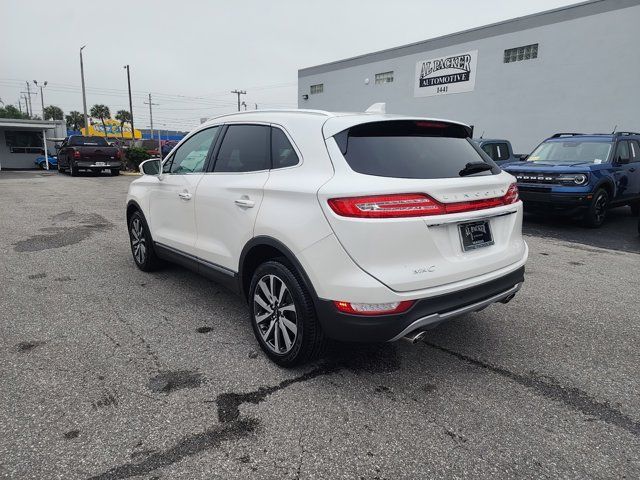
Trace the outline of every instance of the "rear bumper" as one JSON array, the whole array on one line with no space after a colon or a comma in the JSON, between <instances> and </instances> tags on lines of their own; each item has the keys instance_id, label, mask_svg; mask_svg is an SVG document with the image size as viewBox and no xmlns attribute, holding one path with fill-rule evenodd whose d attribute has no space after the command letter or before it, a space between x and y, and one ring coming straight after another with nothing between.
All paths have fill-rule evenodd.
<instances>
[{"instance_id":1,"label":"rear bumper","mask_svg":"<svg viewBox=\"0 0 640 480\"><path fill-rule=\"evenodd\" d=\"M408 311L401 314L376 316L365 316L344 314L336 309L332 301L319 299L317 307L320 322L326 335L335 340L361 342L376 342L395 341L410 333L431 328L444 321L469 312L480 310L493 303L509 301L519 289L524 280L524 265L516 270L497 279L469 288L437 296L418 300Z\"/></svg>"},{"instance_id":2,"label":"rear bumper","mask_svg":"<svg viewBox=\"0 0 640 480\"><path fill-rule=\"evenodd\" d=\"M90 161L76 161L75 164L77 168L84 169L119 169L123 166L121 161L103 161L104 165L97 165L96 162Z\"/></svg>"}]
</instances>

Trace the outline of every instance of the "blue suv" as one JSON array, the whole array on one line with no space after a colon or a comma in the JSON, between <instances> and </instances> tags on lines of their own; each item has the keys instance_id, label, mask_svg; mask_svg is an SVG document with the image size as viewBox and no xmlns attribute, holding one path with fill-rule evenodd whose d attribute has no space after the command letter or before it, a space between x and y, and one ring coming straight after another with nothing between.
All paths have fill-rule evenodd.
<instances>
[{"instance_id":1,"label":"blue suv","mask_svg":"<svg viewBox=\"0 0 640 480\"><path fill-rule=\"evenodd\" d=\"M544 141L527 157L525 162L510 163L502 166L504 170L515 176L525 210L543 213L557 213L582 217L585 225L596 228L603 224L608 208L629 204L634 215L640 214L640 133L628 132L616 132L612 134L593 134L559 133Z\"/></svg>"}]
</instances>

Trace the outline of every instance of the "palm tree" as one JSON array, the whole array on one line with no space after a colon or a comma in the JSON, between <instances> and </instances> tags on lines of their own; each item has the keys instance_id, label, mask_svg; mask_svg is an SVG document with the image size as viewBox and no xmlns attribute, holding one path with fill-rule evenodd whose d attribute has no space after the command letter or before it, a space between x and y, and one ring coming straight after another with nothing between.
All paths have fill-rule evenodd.
<instances>
[{"instance_id":1,"label":"palm tree","mask_svg":"<svg viewBox=\"0 0 640 480\"><path fill-rule=\"evenodd\" d=\"M101 120L103 126L103 130L105 138L107 137L107 131L105 121L105 119L111 119L110 109L105 105L99 104L95 104L97 105L92 106L90 111L90 115Z\"/></svg>"},{"instance_id":2,"label":"palm tree","mask_svg":"<svg viewBox=\"0 0 640 480\"><path fill-rule=\"evenodd\" d=\"M123 143L124 145L124 128L123 128L125 123L130 123L131 121L131 116L129 111L125 110L120 110L115 114L115 119L119 121L120 122L121 130L121 134ZM133 131L132 133L132 139L133 137Z\"/></svg>"},{"instance_id":3,"label":"palm tree","mask_svg":"<svg viewBox=\"0 0 640 480\"><path fill-rule=\"evenodd\" d=\"M77 111L71 111L66 117L66 123L67 127L71 129L76 131L84 127L84 118L83 114Z\"/></svg>"}]
</instances>

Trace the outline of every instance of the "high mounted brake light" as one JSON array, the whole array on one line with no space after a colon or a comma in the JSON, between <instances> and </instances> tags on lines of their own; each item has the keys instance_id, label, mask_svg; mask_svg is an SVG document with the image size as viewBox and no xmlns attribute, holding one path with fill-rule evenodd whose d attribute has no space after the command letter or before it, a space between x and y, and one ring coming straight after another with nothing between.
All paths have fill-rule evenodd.
<instances>
[{"instance_id":1,"label":"high mounted brake light","mask_svg":"<svg viewBox=\"0 0 640 480\"><path fill-rule=\"evenodd\" d=\"M339 198L330 199L328 203L332 210L339 216L361 218L396 218L430 216L465 212L497 207L516 203L519 198L517 187L515 183L510 185L504 196L478 200L448 203L442 203L425 194L419 193L383 195Z\"/></svg>"}]
</instances>

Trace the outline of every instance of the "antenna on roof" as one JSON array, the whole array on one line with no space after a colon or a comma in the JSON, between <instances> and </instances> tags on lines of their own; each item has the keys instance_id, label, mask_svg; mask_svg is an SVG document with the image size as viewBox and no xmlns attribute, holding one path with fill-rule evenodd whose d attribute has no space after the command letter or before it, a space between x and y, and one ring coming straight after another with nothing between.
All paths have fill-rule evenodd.
<instances>
[{"instance_id":1,"label":"antenna on roof","mask_svg":"<svg viewBox=\"0 0 640 480\"><path fill-rule=\"evenodd\" d=\"M613 134L615 134L617 127L617 125L615 125L613 130L612 133Z\"/></svg>"},{"instance_id":2,"label":"antenna on roof","mask_svg":"<svg viewBox=\"0 0 640 480\"><path fill-rule=\"evenodd\" d=\"M480 139L484 139L483 138L485 132L483 129L482 135L481 133Z\"/></svg>"},{"instance_id":3,"label":"antenna on roof","mask_svg":"<svg viewBox=\"0 0 640 480\"><path fill-rule=\"evenodd\" d=\"M386 113L386 103L382 102L378 103L376 103L372 104L369 108L366 109L365 113L379 113L383 114Z\"/></svg>"}]
</instances>

